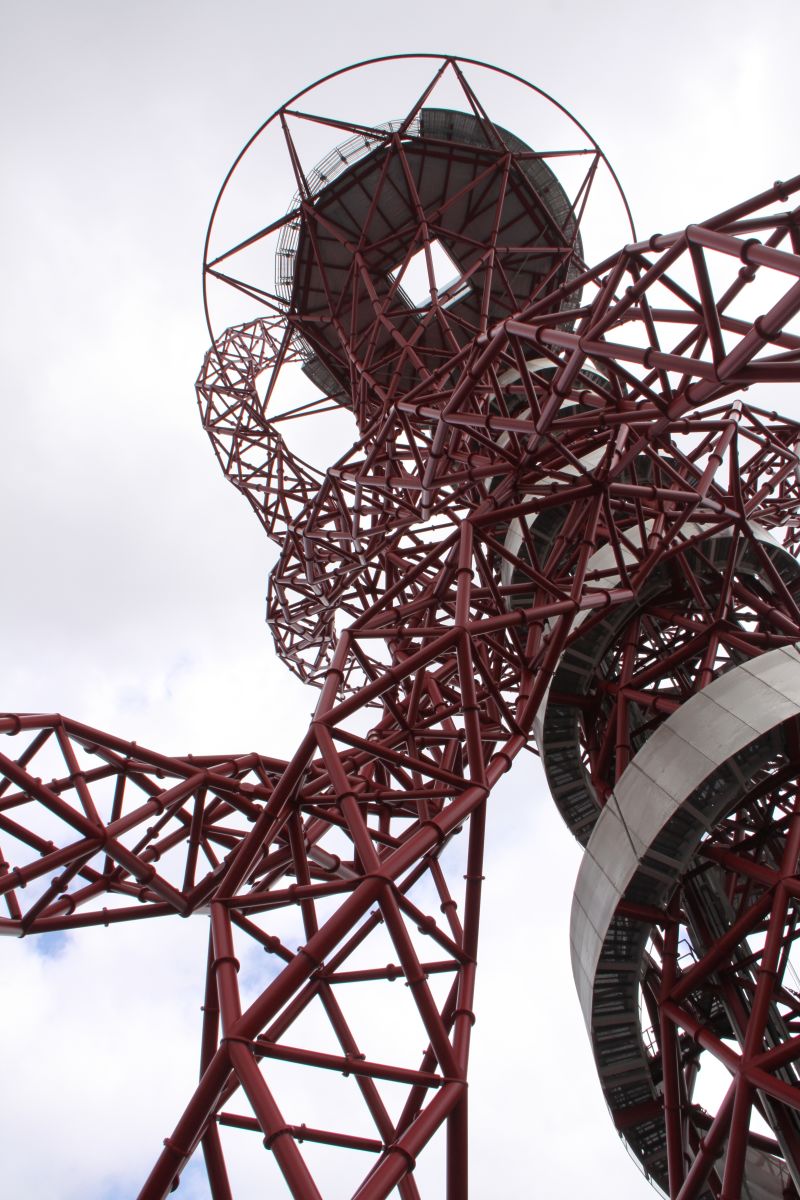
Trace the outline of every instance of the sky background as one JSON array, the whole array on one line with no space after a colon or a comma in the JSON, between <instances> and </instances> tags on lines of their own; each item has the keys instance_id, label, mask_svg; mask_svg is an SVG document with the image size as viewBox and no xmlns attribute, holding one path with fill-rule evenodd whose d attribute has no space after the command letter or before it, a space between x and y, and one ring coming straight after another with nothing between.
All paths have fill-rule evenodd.
<instances>
[{"instance_id":1,"label":"sky background","mask_svg":"<svg viewBox=\"0 0 800 1200\"><path fill-rule=\"evenodd\" d=\"M260 750L288 757L303 733L314 699L276 659L263 621L265 582L273 552L241 497L224 481L199 423L192 386L208 343L201 308L200 263L207 218L224 173L247 136L290 94L331 69L372 55L420 50L479 57L526 76L568 106L601 143L622 180L641 236L682 227L798 171L796 61L800 16L796 3L772 2L760 17L753 6L734 3L524 3L286 4L192 0L10 3L0 3L2 313L2 599L0 603L4 710L57 711L171 753ZM190 1091L195 1074L206 929L198 920L102 931L45 943L9 941L0 948L0 1149L6 1194L53 1200L134 1196ZM473 1194L635 1200L652 1194L613 1132L600 1094L569 971L568 916L579 855L555 812L533 758L525 755L498 797L490 839L472 1074ZM236 1200L264 1195L246 1168ZM365 95L365 113L377 120L399 116ZM191 1170L179 1195L204 1195Z\"/></svg>"}]
</instances>

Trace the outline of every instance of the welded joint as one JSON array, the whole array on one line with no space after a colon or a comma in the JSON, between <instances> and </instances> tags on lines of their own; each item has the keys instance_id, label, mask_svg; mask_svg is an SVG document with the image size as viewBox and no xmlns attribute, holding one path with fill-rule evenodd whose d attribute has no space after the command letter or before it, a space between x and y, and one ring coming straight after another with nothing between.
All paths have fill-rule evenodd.
<instances>
[{"instance_id":1,"label":"welded joint","mask_svg":"<svg viewBox=\"0 0 800 1200\"><path fill-rule=\"evenodd\" d=\"M406 1168L409 1173L413 1173L416 1166L416 1157L401 1143L403 1142L399 1140L387 1147L386 1151L387 1155L395 1153L402 1157L407 1164Z\"/></svg>"},{"instance_id":2,"label":"welded joint","mask_svg":"<svg viewBox=\"0 0 800 1200\"><path fill-rule=\"evenodd\" d=\"M224 954L215 957L212 962L212 969L216 972L223 966L228 963L233 965L234 969L238 973L240 969L240 962L233 954Z\"/></svg>"}]
</instances>

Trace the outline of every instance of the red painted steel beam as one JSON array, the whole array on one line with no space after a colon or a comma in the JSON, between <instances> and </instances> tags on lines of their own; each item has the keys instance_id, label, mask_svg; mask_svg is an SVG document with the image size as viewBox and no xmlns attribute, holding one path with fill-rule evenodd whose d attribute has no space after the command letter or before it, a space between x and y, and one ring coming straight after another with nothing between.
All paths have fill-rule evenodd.
<instances>
[{"instance_id":1,"label":"red painted steel beam","mask_svg":"<svg viewBox=\"0 0 800 1200\"><path fill-rule=\"evenodd\" d=\"M0 760L1 929L28 934L160 915L211 915L199 1080L140 1193L141 1200L163 1200L200 1148L214 1200L232 1200L228 1128L258 1134L292 1197L324 1196L325 1176L306 1143L340 1153L360 1200L421 1196L417 1162L438 1136L446 1158L439 1196L468 1198L468 1084L487 822L496 820L492 790L533 737L536 718L559 709L596 814L653 730L727 667L800 639L797 577L777 539L798 537L798 424L762 411L735 394L746 384L800 379L799 287L794 214L775 207L800 190L794 179L682 232L631 243L593 267L584 260L580 226L603 153L576 123L589 170L571 197L538 152L492 122L470 79L476 64L432 56L430 80L400 123L388 128L307 111L296 96L272 118L298 194L287 214L206 253L207 287L228 284L253 306L248 321L216 333L196 383L200 413L220 464L280 549L269 584L268 617L279 656L320 694L307 733L288 762L258 755L172 759L60 717L0 717L15 749ZM794 1040L784 1027L787 915L797 892L798 823L759 841L761 791L709 832L666 912L631 898L620 916L654 930L645 991L660 1047L650 1066L651 1097L614 1116L637 1154L640 1127L663 1139L663 1163L651 1169L672 1198L702 1195L723 1152L722 1194L737 1200L751 1171L750 1111L760 1105L790 1166L797 1138ZM678 956L696 881L712 864L724 875L732 915L685 970ZM291 449L287 428L337 413L356 423L355 445L335 464L313 468ZM692 1090L701 1049L719 1057L736 1079L706 1128L693 1121ZM297 129L315 124L343 143L323 165L305 161ZM377 1040L368 998L394 989L399 1025ZM275 406L302 366L323 395L286 412ZM404 272L419 253L427 264L428 296L414 305L404 293ZM445 78L462 90L463 113L436 107L436 85ZM454 286L436 278L433 244L445 247L459 274ZM276 279L250 271L248 251L277 251ZM714 264L736 257L743 265L735 283L720 291ZM339 1081L338 1101L312 1095L309 1078ZM762 316L753 283L766 279L772 308ZM302 1082L314 1119L295 1119ZM765 944L745 953L746 939L764 928ZM705 909L695 927L717 928Z\"/></svg>"}]
</instances>

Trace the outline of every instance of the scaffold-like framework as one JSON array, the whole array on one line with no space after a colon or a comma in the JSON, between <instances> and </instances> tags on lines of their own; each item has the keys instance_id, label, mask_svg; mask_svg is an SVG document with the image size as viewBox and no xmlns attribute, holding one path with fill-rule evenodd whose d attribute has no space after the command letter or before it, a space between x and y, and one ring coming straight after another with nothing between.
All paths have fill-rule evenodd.
<instances>
[{"instance_id":1,"label":"scaffold-like framework","mask_svg":"<svg viewBox=\"0 0 800 1200\"><path fill-rule=\"evenodd\" d=\"M221 466L280 549L269 583L268 620L279 656L320 694L307 733L289 761L257 755L167 757L60 716L5 715L0 794L2 931L26 935L177 914L210 917L199 1077L139 1196L163 1200L194 1155L203 1163L212 1200L233 1200L240 1139L262 1139L265 1179L299 1200L328 1196L333 1163L341 1196L468 1197L468 1073L487 822L505 819L492 790L524 747L537 747L557 806L586 851L576 887L571 946L578 990L611 1118L654 1183L672 1199L779 1200L800 1194L800 794L799 423L771 412L763 385L800 382L800 176L681 231L634 241L592 266L585 246L593 189L608 166L600 149L575 122L575 145L538 150L493 121L473 81L481 64L429 56L429 78L402 119L374 124L320 112L314 87L289 101L261 128L280 141L296 190L288 211L212 248L235 184L262 130L238 159L217 204L206 254L207 285L250 306L250 317L215 334L196 385L202 418ZM311 466L291 445L287 430L349 421L353 443L334 465ZM423 1189L416 1164L442 1131L446 1178L436 1193ZM728 1075L715 1112L694 1098L700 1067L714 1059ZM338 148L307 163L300 133L310 128Z\"/></svg>"}]
</instances>

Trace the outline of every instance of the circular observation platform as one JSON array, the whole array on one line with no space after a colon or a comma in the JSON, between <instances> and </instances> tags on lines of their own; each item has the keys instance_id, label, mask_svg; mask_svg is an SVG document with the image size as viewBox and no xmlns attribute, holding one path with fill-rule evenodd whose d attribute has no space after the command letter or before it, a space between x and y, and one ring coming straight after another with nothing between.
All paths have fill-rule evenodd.
<instances>
[{"instance_id":1,"label":"circular observation platform","mask_svg":"<svg viewBox=\"0 0 800 1200\"><path fill-rule=\"evenodd\" d=\"M582 251L577 219L564 189L545 161L515 135L468 113L425 107L409 122L392 122L379 146L366 136L352 139L331 153L311 174L308 191L313 195L313 219L303 215L286 227L278 249L278 285L289 306L288 317L305 360L305 373L328 395L351 401L354 365L370 388L396 396L419 383L477 335L577 275Z\"/></svg>"}]
</instances>

